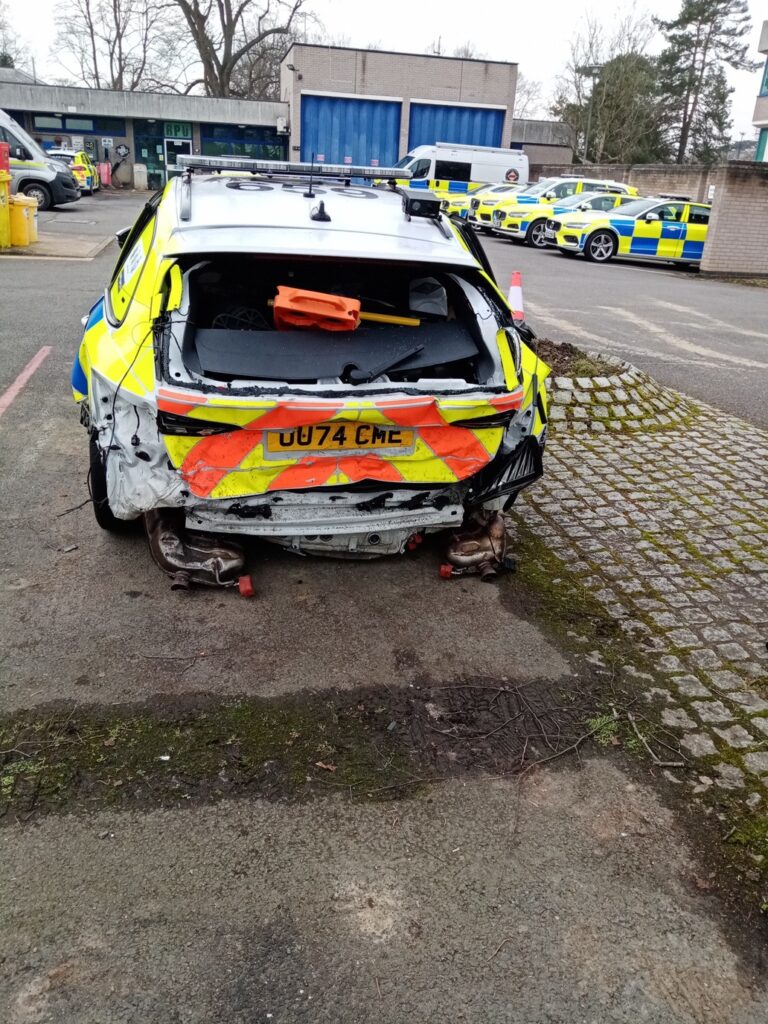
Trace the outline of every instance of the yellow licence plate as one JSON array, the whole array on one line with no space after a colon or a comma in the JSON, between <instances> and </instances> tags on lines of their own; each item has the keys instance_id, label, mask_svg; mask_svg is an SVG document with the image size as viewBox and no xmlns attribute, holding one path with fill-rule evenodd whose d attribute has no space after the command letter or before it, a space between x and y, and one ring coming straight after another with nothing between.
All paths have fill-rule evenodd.
<instances>
[{"instance_id":1,"label":"yellow licence plate","mask_svg":"<svg viewBox=\"0 0 768 1024\"><path fill-rule=\"evenodd\" d=\"M415 431L393 426L365 423L340 421L299 427L287 430L266 432L266 452L270 454L305 452L352 452L387 449L392 450L413 449Z\"/></svg>"}]
</instances>

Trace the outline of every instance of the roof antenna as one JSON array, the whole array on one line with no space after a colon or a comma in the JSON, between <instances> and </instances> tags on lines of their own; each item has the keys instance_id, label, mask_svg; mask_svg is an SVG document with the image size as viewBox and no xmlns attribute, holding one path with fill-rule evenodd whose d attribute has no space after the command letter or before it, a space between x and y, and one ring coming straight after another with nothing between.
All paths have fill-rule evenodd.
<instances>
[{"instance_id":1,"label":"roof antenna","mask_svg":"<svg viewBox=\"0 0 768 1024\"><path fill-rule=\"evenodd\" d=\"M313 171L315 158L315 154L313 151L311 160L310 171L310 176L309 180L308 191L303 194L305 198L315 198L315 194L312 190L313 178Z\"/></svg>"}]
</instances>

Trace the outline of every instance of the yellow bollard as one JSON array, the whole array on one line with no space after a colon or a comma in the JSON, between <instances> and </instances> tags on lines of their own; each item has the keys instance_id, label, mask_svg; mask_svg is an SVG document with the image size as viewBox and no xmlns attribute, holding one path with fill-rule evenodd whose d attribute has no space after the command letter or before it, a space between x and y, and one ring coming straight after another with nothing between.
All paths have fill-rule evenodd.
<instances>
[{"instance_id":1,"label":"yellow bollard","mask_svg":"<svg viewBox=\"0 0 768 1024\"><path fill-rule=\"evenodd\" d=\"M11 246L24 247L30 245L30 210L25 197L13 195L10 199L10 238Z\"/></svg>"},{"instance_id":2,"label":"yellow bollard","mask_svg":"<svg viewBox=\"0 0 768 1024\"><path fill-rule=\"evenodd\" d=\"M10 246L9 195L10 174L0 170L0 249L7 248Z\"/></svg>"}]
</instances>

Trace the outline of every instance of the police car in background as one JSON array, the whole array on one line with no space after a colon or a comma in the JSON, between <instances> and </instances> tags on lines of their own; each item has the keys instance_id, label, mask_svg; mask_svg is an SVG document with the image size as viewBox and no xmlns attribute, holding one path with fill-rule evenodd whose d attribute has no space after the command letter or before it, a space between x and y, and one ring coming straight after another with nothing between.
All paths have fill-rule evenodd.
<instances>
[{"instance_id":1,"label":"police car in background","mask_svg":"<svg viewBox=\"0 0 768 1024\"><path fill-rule=\"evenodd\" d=\"M502 199L510 198L512 194L519 191L523 186L512 184L495 184L484 186L464 195L453 195L443 201L442 206L443 211L449 216L458 216L463 219L467 219L473 201L486 202L492 205Z\"/></svg>"},{"instance_id":2,"label":"police car in background","mask_svg":"<svg viewBox=\"0 0 768 1024\"><path fill-rule=\"evenodd\" d=\"M598 211L606 212L633 201L633 197L612 192L600 191L596 192L581 192L550 204L540 204L520 206L498 210L493 214L493 231L495 235L523 241L535 248L547 248L548 240L546 225L549 217L567 214L569 211L580 212Z\"/></svg>"},{"instance_id":3,"label":"police car in background","mask_svg":"<svg viewBox=\"0 0 768 1024\"><path fill-rule=\"evenodd\" d=\"M707 204L656 197L639 199L629 203L612 213L569 213L547 220L546 237L548 242L566 254L582 254L591 262L604 263L618 257L697 264L701 260L706 239L711 207Z\"/></svg>"},{"instance_id":4,"label":"police car in background","mask_svg":"<svg viewBox=\"0 0 768 1024\"><path fill-rule=\"evenodd\" d=\"M482 231L491 231L493 220L498 210L512 211L522 207L548 205L576 194L611 191L616 194L637 195L637 189L624 183L607 179L596 179L572 177L545 178L517 192L508 199L502 198L499 202L491 203L470 201L469 221L472 226Z\"/></svg>"}]
</instances>

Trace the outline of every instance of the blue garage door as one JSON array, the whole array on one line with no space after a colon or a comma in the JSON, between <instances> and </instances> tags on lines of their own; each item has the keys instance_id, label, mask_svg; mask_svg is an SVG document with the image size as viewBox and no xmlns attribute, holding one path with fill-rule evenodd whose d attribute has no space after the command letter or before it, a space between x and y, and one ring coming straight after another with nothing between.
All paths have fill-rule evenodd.
<instances>
[{"instance_id":1,"label":"blue garage door","mask_svg":"<svg viewBox=\"0 0 768 1024\"><path fill-rule=\"evenodd\" d=\"M341 163L348 162L369 166L372 160L378 161L378 166L392 166L398 158L401 104L395 101L353 99L325 96L301 96L301 160L310 161L313 155L322 155L326 163Z\"/></svg>"},{"instance_id":2,"label":"blue garage door","mask_svg":"<svg viewBox=\"0 0 768 1024\"><path fill-rule=\"evenodd\" d=\"M411 103L408 147L409 151L419 145L433 145L438 142L472 145L492 146L497 147L501 145L504 111L484 108L461 107L444 105Z\"/></svg>"}]
</instances>

